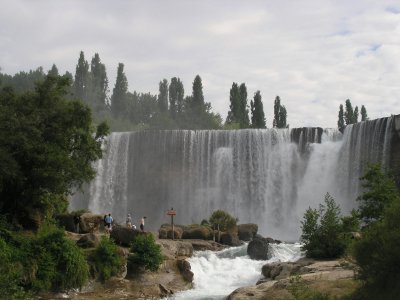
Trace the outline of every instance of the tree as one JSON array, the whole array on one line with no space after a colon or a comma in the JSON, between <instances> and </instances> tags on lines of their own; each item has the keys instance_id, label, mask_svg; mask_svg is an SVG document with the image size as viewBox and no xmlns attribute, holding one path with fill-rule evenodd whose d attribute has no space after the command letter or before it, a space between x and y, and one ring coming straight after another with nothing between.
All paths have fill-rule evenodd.
<instances>
[{"instance_id":1,"label":"tree","mask_svg":"<svg viewBox=\"0 0 400 300\"><path fill-rule=\"evenodd\" d=\"M237 223L237 219L236 219L228 213L222 210L218 210L213 212L209 220L209 222L215 230L218 226L220 231L226 231L234 227Z\"/></svg>"},{"instance_id":2,"label":"tree","mask_svg":"<svg viewBox=\"0 0 400 300\"><path fill-rule=\"evenodd\" d=\"M37 216L44 217L66 208L66 199L73 189L92 179L95 174L92 163L102 157L101 142L108 131L107 124L100 123L94 135L90 109L79 101L69 101L64 98L70 83L69 78L47 76L44 82L38 84L35 91L21 94L17 94L10 88L3 89L0 93L0 155L0 211L7 216L9 220L19 221L23 226L30 227L37 226L39 221Z\"/></svg>"},{"instance_id":3,"label":"tree","mask_svg":"<svg viewBox=\"0 0 400 300\"><path fill-rule=\"evenodd\" d=\"M74 86L74 93L75 97L82 100L86 100L89 76L89 65L87 61L85 60L84 53L85 52L81 51L77 66L76 67Z\"/></svg>"},{"instance_id":4,"label":"tree","mask_svg":"<svg viewBox=\"0 0 400 300\"><path fill-rule=\"evenodd\" d=\"M346 125L353 124L354 122L354 118L353 114L354 114L353 110L352 105L349 99L348 98L345 102L345 110L344 117Z\"/></svg>"},{"instance_id":5,"label":"tree","mask_svg":"<svg viewBox=\"0 0 400 300\"><path fill-rule=\"evenodd\" d=\"M111 108L112 112L115 117L120 117L124 115L127 104L128 81L124 72L124 65L123 63L119 63L117 72L117 76L115 85L111 99Z\"/></svg>"},{"instance_id":6,"label":"tree","mask_svg":"<svg viewBox=\"0 0 400 300\"><path fill-rule=\"evenodd\" d=\"M393 201L399 201L399 194L394 179L389 176L384 174L379 163L374 165L369 165L365 174L360 179L364 181L362 185L365 191L357 200L360 202L359 209L359 215L363 222L367 225L382 219L385 208Z\"/></svg>"},{"instance_id":7,"label":"tree","mask_svg":"<svg viewBox=\"0 0 400 300\"><path fill-rule=\"evenodd\" d=\"M227 124L231 124L235 123L240 124L240 96L239 87L237 83L233 82L232 86L230 90L230 109L227 116L226 122Z\"/></svg>"},{"instance_id":8,"label":"tree","mask_svg":"<svg viewBox=\"0 0 400 300\"><path fill-rule=\"evenodd\" d=\"M194 80L193 85L192 95L193 101L192 103L193 107L196 111L200 111L204 110L204 104L205 104L203 92L202 80L200 76L198 75L197 74Z\"/></svg>"},{"instance_id":9,"label":"tree","mask_svg":"<svg viewBox=\"0 0 400 300\"><path fill-rule=\"evenodd\" d=\"M108 80L105 65L101 61L98 53L95 53L94 57L92 58L90 67L91 73L91 80L89 98L89 104L97 111L105 109L107 102L108 84Z\"/></svg>"},{"instance_id":10,"label":"tree","mask_svg":"<svg viewBox=\"0 0 400 300\"><path fill-rule=\"evenodd\" d=\"M136 267L147 269L151 271L158 271L159 267L163 260L163 258L160 245L156 244L155 240L152 234L141 234L136 236L131 246L132 255L130 255L128 259L129 263Z\"/></svg>"},{"instance_id":11,"label":"tree","mask_svg":"<svg viewBox=\"0 0 400 300\"><path fill-rule=\"evenodd\" d=\"M358 118L359 114L358 110L358 106L356 106L353 112L353 124L358 123Z\"/></svg>"},{"instance_id":12,"label":"tree","mask_svg":"<svg viewBox=\"0 0 400 300\"><path fill-rule=\"evenodd\" d=\"M55 76L59 76L59 72L58 69L55 64L53 64L51 69L48 71L48 75Z\"/></svg>"},{"instance_id":13,"label":"tree","mask_svg":"<svg viewBox=\"0 0 400 300\"><path fill-rule=\"evenodd\" d=\"M343 227L340 216L340 207L335 202L328 192L325 197L325 205L320 204L319 210L309 208L305 213L302 222L302 231L301 240L305 245L301 248L306 251L306 256L314 258L336 258L343 254L346 248L346 242L343 233Z\"/></svg>"},{"instance_id":14,"label":"tree","mask_svg":"<svg viewBox=\"0 0 400 300\"><path fill-rule=\"evenodd\" d=\"M341 103L339 107L338 120L338 129L341 131L343 131L345 126L344 119L343 105Z\"/></svg>"},{"instance_id":15,"label":"tree","mask_svg":"<svg viewBox=\"0 0 400 300\"><path fill-rule=\"evenodd\" d=\"M274 103L274 114L273 127L276 128L286 128L288 127L287 120L287 112L285 106L281 105L280 98L279 96L276 96Z\"/></svg>"},{"instance_id":16,"label":"tree","mask_svg":"<svg viewBox=\"0 0 400 300\"><path fill-rule=\"evenodd\" d=\"M167 79L163 79L159 84L159 89L158 102L159 110L162 112L166 112L168 109L168 83Z\"/></svg>"},{"instance_id":17,"label":"tree","mask_svg":"<svg viewBox=\"0 0 400 300\"><path fill-rule=\"evenodd\" d=\"M253 128L266 128L266 122L264 113L263 108L263 103L262 103L260 91L257 91L255 94L253 99L250 104L251 106L251 124Z\"/></svg>"},{"instance_id":18,"label":"tree","mask_svg":"<svg viewBox=\"0 0 400 300\"><path fill-rule=\"evenodd\" d=\"M366 109L364 105L362 105L361 108L361 121L367 121L368 119L367 113Z\"/></svg>"},{"instance_id":19,"label":"tree","mask_svg":"<svg viewBox=\"0 0 400 300\"><path fill-rule=\"evenodd\" d=\"M240 127L243 128L248 128L249 126L249 121L247 99L247 89L245 83L242 83L239 88L239 99L240 97L239 104L239 119Z\"/></svg>"}]
</instances>

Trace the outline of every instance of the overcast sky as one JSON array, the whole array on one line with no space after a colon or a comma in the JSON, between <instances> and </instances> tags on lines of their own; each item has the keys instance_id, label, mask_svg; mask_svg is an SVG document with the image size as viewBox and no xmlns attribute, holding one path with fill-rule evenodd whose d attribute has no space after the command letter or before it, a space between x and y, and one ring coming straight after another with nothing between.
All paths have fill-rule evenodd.
<instances>
[{"instance_id":1,"label":"overcast sky","mask_svg":"<svg viewBox=\"0 0 400 300\"><path fill-rule=\"evenodd\" d=\"M357 1L325 0L236 1L232 0L194 1L187 0L131 1L86 1L54 0L42 1L0 0L0 66L2 73L13 74L22 70L26 71L41 66L47 71L54 62L61 72L69 71L74 74L79 53L82 49L88 62L96 51L106 66L112 91L119 61L124 63L130 91L158 93L158 81L164 78L180 77L184 84L186 94L190 94L193 80L197 73L202 77L205 101L211 102L213 111L218 112L225 118L229 107L229 91L233 82L246 83L250 99L257 90L261 91L268 127L271 127L274 97L279 95L288 112L288 122L291 127L306 126L336 127L339 104L349 98L354 106L364 104L371 119L400 113L400 1L372 0Z\"/></svg>"}]
</instances>

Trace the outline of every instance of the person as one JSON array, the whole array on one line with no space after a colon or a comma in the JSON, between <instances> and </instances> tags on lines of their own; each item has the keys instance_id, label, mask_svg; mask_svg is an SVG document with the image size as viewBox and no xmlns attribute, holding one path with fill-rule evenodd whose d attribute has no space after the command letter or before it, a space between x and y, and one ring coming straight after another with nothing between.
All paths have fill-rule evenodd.
<instances>
[{"instance_id":1,"label":"person","mask_svg":"<svg viewBox=\"0 0 400 300\"><path fill-rule=\"evenodd\" d=\"M76 233L79 233L79 231L80 217L77 213L75 216L74 214L74 228Z\"/></svg>"},{"instance_id":2,"label":"person","mask_svg":"<svg viewBox=\"0 0 400 300\"><path fill-rule=\"evenodd\" d=\"M106 230L109 234L112 230L113 217L112 219L110 212L105 218L106 225L105 228L106 226Z\"/></svg>"},{"instance_id":3,"label":"person","mask_svg":"<svg viewBox=\"0 0 400 300\"><path fill-rule=\"evenodd\" d=\"M132 228L132 219L130 214L128 214L126 220L126 225L128 228Z\"/></svg>"},{"instance_id":4,"label":"person","mask_svg":"<svg viewBox=\"0 0 400 300\"><path fill-rule=\"evenodd\" d=\"M144 219L147 217L142 217L141 221L140 226L141 231L144 232Z\"/></svg>"}]
</instances>

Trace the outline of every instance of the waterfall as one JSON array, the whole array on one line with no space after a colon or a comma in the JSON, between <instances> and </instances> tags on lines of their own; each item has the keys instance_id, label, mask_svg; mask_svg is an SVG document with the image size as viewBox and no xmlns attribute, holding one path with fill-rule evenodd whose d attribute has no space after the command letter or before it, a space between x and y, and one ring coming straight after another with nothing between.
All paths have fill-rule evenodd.
<instances>
[{"instance_id":1,"label":"waterfall","mask_svg":"<svg viewBox=\"0 0 400 300\"><path fill-rule=\"evenodd\" d=\"M257 223L261 234L294 241L299 237L301 220L305 210L310 206L314 207L323 202L325 194L329 192L346 213L356 206L356 198L361 191L359 178L363 173L367 162L380 162L387 166L391 160L394 116L347 126L342 136L338 130L317 128L227 130L148 130L136 132L112 133L106 142L104 158L97 163L97 175L85 193L86 201L80 201L82 195L71 198L71 209L88 208L93 212L103 214L111 212L117 221L123 222L125 214L132 213L135 224L143 216L147 216L147 229L157 230L161 224L169 221L164 212L172 207L177 211L176 222L183 224L199 223L204 219L208 219L214 210L223 209L238 218L240 223Z\"/></svg>"}]
</instances>

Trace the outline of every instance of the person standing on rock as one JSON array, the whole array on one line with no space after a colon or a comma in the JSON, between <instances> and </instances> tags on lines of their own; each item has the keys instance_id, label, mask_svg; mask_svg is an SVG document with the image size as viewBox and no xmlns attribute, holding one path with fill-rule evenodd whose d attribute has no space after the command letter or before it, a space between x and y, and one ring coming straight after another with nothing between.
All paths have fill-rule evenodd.
<instances>
[{"instance_id":1,"label":"person standing on rock","mask_svg":"<svg viewBox=\"0 0 400 300\"><path fill-rule=\"evenodd\" d=\"M106 217L105 219L106 225L105 227L107 232L110 233L112 230L113 217L112 219L110 212Z\"/></svg>"},{"instance_id":2,"label":"person standing on rock","mask_svg":"<svg viewBox=\"0 0 400 300\"><path fill-rule=\"evenodd\" d=\"M144 219L147 217L143 216L145 217L142 217L141 221L140 226L141 231L144 232L144 221L145 223Z\"/></svg>"},{"instance_id":3,"label":"person standing on rock","mask_svg":"<svg viewBox=\"0 0 400 300\"><path fill-rule=\"evenodd\" d=\"M132 228L132 219L130 214L128 214L126 220L126 225L128 228Z\"/></svg>"}]
</instances>

